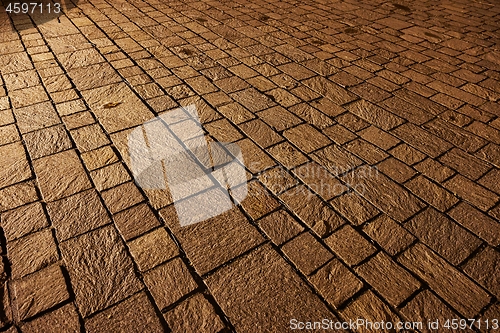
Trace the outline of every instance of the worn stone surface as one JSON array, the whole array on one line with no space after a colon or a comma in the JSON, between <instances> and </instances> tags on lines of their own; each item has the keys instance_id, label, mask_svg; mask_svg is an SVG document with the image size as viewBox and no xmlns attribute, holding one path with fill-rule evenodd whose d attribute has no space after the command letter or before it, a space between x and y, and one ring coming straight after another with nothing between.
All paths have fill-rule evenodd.
<instances>
[{"instance_id":1,"label":"worn stone surface","mask_svg":"<svg viewBox=\"0 0 500 333\"><path fill-rule=\"evenodd\" d=\"M471 233L459 226L444 215L433 209L429 208L415 217L405 224L405 228L408 230L420 240L453 264L457 265L460 263L479 247L481 241ZM448 241L443 242L443 238Z\"/></svg>"},{"instance_id":2,"label":"worn stone surface","mask_svg":"<svg viewBox=\"0 0 500 333\"><path fill-rule=\"evenodd\" d=\"M249 224L247 219L236 207L222 214L199 223L183 227L180 226L178 219L173 206L169 206L159 212L168 225L174 232L180 243L194 267L201 274L206 273L258 245L263 242L263 238L254 227ZM245 237L238 237L244 233ZM212 250L206 251L207 247Z\"/></svg>"},{"instance_id":3,"label":"worn stone surface","mask_svg":"<svg viewBox=\"0 0 500 333\"><path fill-rule=\"evenodd\" d=\"M85 321L85 327L88 332L119 332L128 330L132 328L135 330L145 332L163 332L163 327L158 317L152 304L144 292L140 292L132 296L123 302L109 308L104 311L99 313Z\"/></svg>"},{"instance_id":4,"label":"worn stone surface","mask_svg":"<svg viewBox=\"0 0 500 333\"><path fill-rule=\"evenodd\" d=\"M103 309L129 296L142 288L142 284L135 274L133 268L133 263L115 229L111 225L66 241L59 246L72 282L78 307L84 317ZM92 244L92 246L85 246L85 244Z\"/></svg>"},{"instance_id":5,"label":"worn stone surface","mask_svg":"<svg viewBox=\"0 0 500 333\"><path fill-rule=\"evenodd\" d=\"M22 145L19 141L11 144L0 146L0 155L3 157L0 161L0 188L6 187L30 178L31 177L31 173L26 154Z\"/></svg>"},{"instance_id":6,"label":"worn stone surface","mask_svg":"<svg viewBox=\"0 0 500 333\"><path fill-rule=\"evenodd\" d=\"M42 194L46 201L54 201L86 189L90 188L91 184L87 175L83 167L74 150L69 150L63 152L45 157L34 161L33 165Z\"/></svg>"},{"instance_id":7,"label":"worn stone surface","mask_svg":"<svg viewBox=\"0 0 500 333\"><path fill-rule=\"evenodd\" d=\"M399 317L384 303L371 291L367 291L351 303L344 309L340 312L342 316L348 320L356 321L359 317L367 321L376 322L380 318L384 318L384 321L398 322ZM365 327L358 328L358 332L370 332L374 330Z\"/></svg>"},{"instance_id":8,"label":"worn stone surface","mask_svg":"<svg viewBox=\"0 0 500 333\"><path fill-rule=\"evenodd\" d=\"M50 308L68 299L69 295L63 274L59 265L53 265L24 278L14 282L13 287L13 301L16 306L16 314L19 320L24 320Z\"/></svg>"},{"instance_id":9,"label":"worn stone surface","mask_svg":"<svg viewBox=\"0 0 500 333\"><path fill-rule=\"evenodd\" d=\"M275 244L280 245L292 238L305 229L296 221L293 218L290 214L283 210L281 210L268 215L265 217L258 221L259 226L266 234Z\"/></svg>"},{"instance_id":10,"label":"worn stone surface","mask_svg":"<svg viewBox=\"0 0 500 333\"><path fill-rule=\"evenodd\" d=\"M12 275L15 278L19 278L34 272L51 264L58 260L59 258L55 241L51 229L44 229L44 230L28 235L15 241L9 242L7 249L8 257L11 265Z\"/></svg>"},{"instance_id":11,"label":"worn stone surface","mask_svg":"<svg viewBox=\"0 0 500 333\"><path fill-rule=\"evenodd\" d=\"M81 331L81 328L78 314L73 304L68 304L52 312L50 312L25 324L21 328L22 333L34 333L48 330L72 333L77 333Z\"/></svg>"},{"instance_id":12,"label":"worn stone surface","mask_svg":"<svg viewBox=\"0 0 500 333\"><path fill-rule=\"evenodd\" d=\"M169 306L197 288L197 285L187 267L185 263L180 258L176 258L166 263L158 266L144 274L144 282L149 289L157 305L161 310Z\"/></svg>"},{"instance_id":13,"label":"worn stone surface","mask_svg":"<svg viewBox=\"0 0 500 333\"><path fill-rule=\"evenodd\" d=\"M350 319L423 321L456 317L490 319L499 314L497 269L500 240L500 53L496 50L500 9L490 1L468 3L452 0L445 3L336 2L333 6L313 1L233 2L160 2L156 1L105 3L93 0L62 5L64 14L18 15L0 10L0 300L0 331L67 331L282 332L291 330L290 320ZM192 203L185 198L175 203L172 188L152 189L134 183L128 136L139 125L176 108L195 105L207 142L228 141L240 147L246 182L228 190L232 194L248 189L246 198L219 216L222 191L211 183L195 209L218 215L199 223L194 215L186 216ZM147 163L163 158L169 147L158 147ZM197 224L180 227L179 215ZM31 281L19 295L20 281Z\"/></svg>"},{"instance_id":14,"label":"worn stone surface","mask_svg":"<svg viewBox=\"0 0 500 333\"><path fill-rule=\"evenodd\" d=\"M36 159L72 148L72 144L70 139L63 126L59 125L28 133L23 136L29 154L32 159Z\"/></svg>"},{"instance_id":15,"label":"worn stone surface","mask_svg":"<svg viewBox=\"0 0 500 333\"><path fill-rule=\"evenodd\" d=\"M399 262L427 283L429 287L462 314L467 317L473 316L489 302L490 298L486 292L475 284L474 282L422 244L418 243L403 253L398 259Z\"/></svg>"},{"instance_id":16,"label":"worn stone surface","mask_svg":"<svg viewBox=\"0 0 500 333\"><path fill-rule=\"evenodd\" d=\"M395 221L386 215L382 215L370 222L363 228L363 232L367 234L370 238L374 240L390 255L395 255L399 253L411 244L416 238Z\"/></svg>"},{"instance_id":17,"label":"worn stone surface","mask_svg":"<svg viewBox=\"0 0 500 333\"><path fill-rule=\"evenodd\" d=\"M225 325L215 311L213 307L202 294L195 294L194 296L189 298L181 303L172 310L163 315L173 332L182 333L213 333L218 332L223 329Z\"/></svg>"},{"instance_id":18,"label":"worn stone surface","mask_svg":"<svg viewBox=\"0 0 500 333\"><path fill-rule=\"evenodd\" d=\"M343 264L338 259L334 259L321 268L315 273L309 277L309 279L313 285L317 288L323 297L333 306L337 308L341 305L356 293L363 287L363 284L359 278L355 275Z\"/></svg>"},{"instance_id":19,"label":"worn stone surface","mask_svg":"<svg viewBox=\"0 0 500 333\"><path fill-rule=\"evenodd\" d=\"M2 228L5 236L8 241L14 240L32 232L37 231L49 225L49 223L42 206L40 202L27 205L2 213L0 219Z\"/></svg>"},{"instance_id":20,"label":"worn stone surface","mask_svg":"<svg viewBox=\"0 0 500 333\"><path fill-rule=\"evenodd\" d=\"M299 269L302 272L306 275L310 275L314 271L331 259L333 255L309 233L304 233L289 241L281 247L282 250L285 254Z\"/></svg>"},{"instance_id":21,"label":"worn stone surface","mask_svg":"<svg viewBox=\"0 0 500 333\"><path fill-rule=\"evenodd\" d=\"M74 195L48 204L47 209L53 225L56 231L56 236L60 242L67 239L97 228L111 222L97 194L94 190L89 190Z\"/></svg>"},{"instance_id":22,"label":"worn stone surface","mask_svg":"<svg viewBox=\"0 0 500 333\"><path fill-rule=\"evenodd\" d=\"M210 275L206 280L208 288L229 318L238 332L255 332L256 328L260 332L273 332L285 330L289 327L288 320L282 320L286 317L304 321L308 318L322 318L326 316L334 318L326 306L319 301L280 256L269 245L264 245L244 256L227 266Z\"/></svg>"},{"instance_id":23,"label":"worn stone surface","mask_svg":"<svg viewBox=\"0 0 500 333\"><path fill-rule=\"evenodd\" d=\"M371 285L386 299L393 305L397 306L411 295L420 287L420 283L407 271L396 263L387 255L380 251L378 254L365 263L357 267L355 270L361 277Z\"/></svg>"},{"instance_id":24,"label":"worn stone surface","mask_svg":"<svg viewBox=\"0 0 500 333\"><path fill-rule=\"evenodd\" d=\"M369 242L365 239L354 229L350 225L346 225L327 238L325 242L333 251L337 255L350 266L358 264L369 256L376 252L376 248Z\"/></svg>"},{"instance_id":25,"label":"worn stone surface","mask_svg":"<svg viewBox=\"0 0 500 333\"><path fill-rule=\"evenodd\" d=\"M146 271L166 261L179 254L179 250L164 228L160 228L153 231L131 241L127 244L134 259L141 271Z\"/></svg>"}]
</instances>

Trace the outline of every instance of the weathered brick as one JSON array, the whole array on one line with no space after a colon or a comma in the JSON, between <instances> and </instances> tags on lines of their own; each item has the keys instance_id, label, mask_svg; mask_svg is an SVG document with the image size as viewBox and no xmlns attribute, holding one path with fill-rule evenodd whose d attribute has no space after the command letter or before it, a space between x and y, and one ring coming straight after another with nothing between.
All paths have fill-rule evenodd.
<instances>
[{"instance_id":1,"label":"weathered brick","mask_svg":"<svg viewBox=\"0 0 500 333\"><path fill-rule=\"evenodd\" d=\"M14 241L9 242L7 249L8 257L11 264L12 276L15 278L20 278L52 264L57 261L59 257L55 240L50 229L43 229L45 230L30 234Z\"/></svg>"},{"instance_id":2,"label":"weathered brick","mask_svg":"<svg viewBox=\"0 0 500 333\"><path fill-rule=\"evenodd\" d=\"M280 210L265 217L258 221L258 225L275 244L280 245L284 243L297 235L305 229L288 213L284 210Z\"/></svg>"},{"instance_id":3,"label":"weathered brick","mask_svg":"<svg viewBox=\"0 0 500 333\"><path fill-rule=\"evenodd\" d=\"M309 277L310 281L320 293L330 304L336 308L340 306L363 287L363 283L344 265L338 259L334 259L321 268L315 273Z\"/></svg>"},{"instance_id":4,"label":"weathered brick","mask_svg":"<svg viewBox=\"0 0 500 333\"><path fill-rule=\"evenodd\" d=\"M308 153L326 146L332 142L328 138L308 124L303 124L296 127L286 130L283 134L286 138L304 152Z\"/></svg>"},{"instance_id":5,"label":"weathered brick","mask_svg":"<svg viewBox=\"0 0 500 333\"><path fill-rule=\"evenodd\" d=\"M410 145L424 153L434 158L440 155L444 152L448 150L452 147L450 144L436 136L412 124L406 123L397 128L392 131L393 134Z\"/></svg>"},{"instance_id":6,"label":"weathered brick","mask_svg":"<svg viewBox=\"0 0 500 333\"><path fill-rule=\"evenodd\" d=\"M328 236L331 232L344 223L343 219L333 210L324 203L304 186L302 184L283 193L279 197L291 211L292 211L307 225L318 235L322 238Z\"/></svg>"},{"instance_id":7,"label":"weathered brick","mask_svg":"<svg viewBox=\"0 0 500 333\"><path fill-rule=\"evenodd\" d=\"M409 246L415 239L415 237L393 220L386 215L382 215L370 222L363 228L363 232L378 243L385 251L391 255L395 255L399 253Z\"/></svg>"},{"instance_id":8,"label":"weathered brick","mask_svg":"<svg viewBox=\"0 0 500 333\"><path fill-rule=\"evenodd\" d=\"M50 225L40 202L37 202L32 204L27 205L5 212L1 213L1 226L7 241L11 241L24 236L28 234L39 230Z\"/></svg>"},{"instance_id":9,"label":"weathered brick","mask_svg":"<svg viewBox=\"0 0 500 333\"><path fill-rule=\"evenodd\" d=\"M423 207L423 203L412 194L382 174L378 173L376 169L367 166L363 166L348 174L342 177L342 180L353 188L376 207L397 221L402 222L419 211Z\"/></svg>"},{"instance_id":10,"label":"weathered brick","mask_svg":"<svg viewBox=\"0 0 500 333\"><path fill-rule=\"evenodd\" d=\"M76 311L75 306L71 303L41 316L29 322L25 323L22 327L22 333L34 333L49 330L71 333L76 333L81 332L81 326L79 320L79 316Z\"/></svg>"},{"instance_id":11,"label":"weathered brick","mask_svg":"<svg viewBox=\"0 0 500 333\"><path fill-rule=\"evenodd\" d=\"M493 248L488 246L471 259L467 261L463 268L464 272L471 276L472 278L498 298L500 294L500 278L497 272L498 265L500 264L500 253Z\"/></svg>"},{"instance_id":12,"label":"weathered brick","mask_svg":"<svg viewBox=\"0 0 500 333\"><path fill-rule=\"evenodd\" d=\"M173 206L169 206L161 210L160 214L174 233L195 269L202 274L206 273L258 245L263 242L263 238L253 226L249 224L247 219L236 207L219 215L199 223L187 226L181 227L178 220L177 215ZM246 234L246 237L242 238L237 235Z\"/></svg>"},{"instance_id":13,"label":"weathered brick","mask_svg":"<svg viewBox=\"0 0 500 333\"><path fill-rule=\"evenodd\" d=\"M490 168L488 164L461 150L456 148L454 148L443 155L439 159L439 161L448 166L454 169L463 175L473 180L476 180L486 173Z\"/></svg>"}]
</instances>

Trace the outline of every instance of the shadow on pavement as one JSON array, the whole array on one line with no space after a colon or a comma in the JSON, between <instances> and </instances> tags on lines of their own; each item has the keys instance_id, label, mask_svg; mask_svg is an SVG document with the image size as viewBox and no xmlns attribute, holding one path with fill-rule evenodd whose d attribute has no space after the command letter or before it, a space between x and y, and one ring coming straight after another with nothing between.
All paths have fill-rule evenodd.
<instances>
[{"instance_id":1,"label":"shadow on pavement","mask_svg":"<svg viewBox=\"0 0 500 333\"><path fill-rule=\"evenodd\" d=\"M0 29L4 30L9 26L13 29L19 31L31 28L32 27L31 20L37 25L56 20L68 10L76 6L78 0L69 1L71 0L0 0L1 5L0 10Z\"/></svg>"}]
</instances>

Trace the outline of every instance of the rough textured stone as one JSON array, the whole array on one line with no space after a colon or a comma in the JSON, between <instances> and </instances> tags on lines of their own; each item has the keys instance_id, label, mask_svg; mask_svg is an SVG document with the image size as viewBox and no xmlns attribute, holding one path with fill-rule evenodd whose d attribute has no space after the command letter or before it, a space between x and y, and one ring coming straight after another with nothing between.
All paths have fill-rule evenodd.
<instances>
[{"instance_id":1,"label":"rough textured stone","mask_svg":"<svg viewBox=\"0 0 500 333\"><path fill-rule=\"evenodd\" d=\"M32 181L25 182L13 185L0 190L0 211L3 211L15 208L25 204L33 202L39 199L34 185Z\"/></svg>"},{"instance_id":2,"label":"rough textured stone","mask_svg":"<svg viewBox=\"0 0 500 333\"><path fill-rule=\"evenodd\" d=\"M460 224L471 231L478 236L486 241L493 246L498 246L500 243L500 227L499 223L468 204L462 202L448 212L448 215Z\"/></svg>"},{"instance_id":3,"label":"rough textured stone","mask_svg":"<svg viewBox=\"0 0 500 333\"><path fill-rule=\"evenodd\" d=\"M338 259L334 259L321 268L309 278L310 281L320 293L328 302L330 304L336 308L340 306L363 287L363 283L344 265Z\"/></svg>"},{"instance_id":4,"label":"rough textured stone","mask_svg":"<svg viewBox=\"0 0 500 333\"><path fill-rule=\"evenodd\" d=\"M47 218L40 202L30 204L1 214L1 226L8 241L14 240L28 234L39 230L49 225Z\"/></svg>"},{"instance_id":5,"label":"rough textured stone","mask_svg":"<svg viewBox=\"0 0 500 333\"><path fill-rule=\"evenodd\" d=\"M33 233L17 240L9 242L7 248L8 257L11 264L12 276L15 278L19 278L43 268L53 263L59 259L57 248L51 229L45 229L45 230Z\"/></svg>"},{"instance_id":6,"label":"rough textured stone","mask_svg":"<svg viewBox=\"0 0 500 333\"><path fill-rule=\"evenodd\" d=\"M127 244L134 259L141 271L146 271L170 259L179 254L179 251L176 245L164 228L160 228L153 231L131 241Z\"/></svg>"},{"instance_id":7,"label":"rough textured stone","mask_svg":"<svg viewBox=\"0 0 500 333\"><path fill-rule=\"evenodd\" d=\"M124 183L131 180L129 175L122 163L114 163L93 171L90 174L95 186L98 191L102 191L116 186Z\"/></svg>"},{"instance_id":8,"label":"rough textured stone","mask_svg":"<svg viewBox=\"0 0 500 333\"><path fill-rule=\"evenodd\" d=\"M500 264L500 254L498 250L488 246L467 262L463 268L464 272L470 276L494 295L498 298L500 295L500 277L497 271Z\"/></svg>"},{"instance_id":9,"label":"rough textured stone","mask_svg":"<svg viewBox=\"0 0 500 333\"><path fill-rule=\"evenodd\" d=\"M297 235L305 229L299 224L293 218L290 214L283 210L280 210L265 217L258 221L258 225L275 244L280 245Z\"/></svg>"},{"instance_id":10,"label":"rough textured stone","mask_svg":"<svg viewBox=\"0 0 500 333\"><path fill-rule=\"evenodd\" d=\"M132 182L127 182L111 189L102 192L101 195L106 205L110 212L114 214L141 202L144 198L137 188L137 186Z\"/></svg>"},{"instance_id":11,"label":"rough textured stone","mask_svg":"<svg viewBox=\"0 0 500 333\"><path fill-rule=\"evenodd\" d=\"M407 123L398 127L392 131L393 134L410 145L424 153L434 158L440 155L444 152L451 148L450 144L436 136L412 124Z\"/></svg>"},{"instance_id":12,"label":"rough textured stone","mask_svg":"<svg viewBox=\"0 0 500 333\"><path fill-rule=\"evenodd\" d=\"M33 333L47 331L47 330L60 332L75 333L81 332L79 317L73 304L68 304L60 308L35 319L23 325L21 329L22 333Z\"/></svg>"},{"instance_id":13,"label":"rough textured stone","mask_svg":"<svg viewBox=\"0 0 500 333\"><path fill-rule=\"evenodd\" d=\"M93 124L88 126L82 127L71 131L71 135L75 142L80 152L85 152L101 147L110 143L108 139L98 124Z\"/></svg>"},{"instance_id":14,"label":"rough textured stone","mask_svg":"<svg viewBox=\"0 0 500 333\"><path fill-rule=\"evenodd\" d=\"M215 333L221 331L225 326L220 318L216 313L213 307L207 299L201 294L197 294L181 303L172 310L166 313L164 316L173 333Z\"/></svg>"},{"instance_id":15,"label":"rough textured stone","mask_svg":"<svg viewBox=\"0 0 500 333\"><path fill-rule=\"evenodd\" d=\"M453 193L463 198L468 201L473 205L477 207L482 210L487 210L491 208L500 200L499 196L475 183L468 179L458 174L444 183L444 186Z\"/></svg>"},{"instance_id":16,"label":"rough textured stone","mask_svg":"<svg viewBox=\"0 0 500 333\"><path fill-rule=\"evenodd\" d=\"M418 321L425 323L430 320L434 321L438 319L440 323L444 323L447 320L455 317L454 312L429 290L426 290L421 292L401 309L403 316L405 316L407 320ZM424 323L422 332L432 332L435 330L430 330ZM464 332L462 329L460 332Z\"/></svg>"},{"instance_id":17,"label":"rough textured stone","mask_svg":"<svg viewBox=\"0 0 500 333\"><path fill-rule=\"evenodd\" d=\"M166 263L158 266L144 274L144 280L154 299L159 308L163 309L171 305L184 296L196 289L197 285L184 262L180 258L176 258Z\"/></svg>"},{"instance_id":18,"label":"rough textured stone","mask_svg":"<svg viewBox=\"0 0 500 333\"><path fill-rule=\"evenodd\" d=\"M379 212L377 209L355 192L348 192L330 201L333 207L351 222L352 224L357 225L363 224L363 223L376 216Z\"/></svg>"},{"instance_id":19,"label":"rough textured stone","mask_svg":"<svg viewBox=\"0 0 500 333\"><path fill-rule=\"evenodd\" d=\"M386 215L382 215L370 222L363 228L363 232L378 243L388 254L395 255L399 253L409 246L415 239L415 237L393 220Z\"/></svg>"},{"instance_id":20,"label":"rough textured stone","mask_svg":"<svg viewBox=\"0 0 500 333\"><path fill-rule=\"evenodd\" d=\"M277 253L268 245L264 245L209 276L206 280L209 289L230 319L238 332L246 333L261 332L276 332L288 330L290 317L305 321L315 318L334 318L334 316L320 300L312 294L310 290Z\"/></svg>"},{"instance_id":21,"label":"rough textured stone","mask_svg":"<svg viewBox=\"0 0 500 333\"><path fill-rule=\"evenodd\" d=\"M363 166L348 174L341 179L352 187L361 195L379 209L395 220L401 222L418 212L425 205L412 194L382 174L378 173L376 169L367 166Z\"/></svg>"},{"instance_id":22,"label":"rough textured stone","mask_svg":"<svg viewBox=\"0 0 500 333\"><path fill-rule=\"evenodd\" d=\"M105 146L100 148L87 152L81 154L81 157L87 169L91 171L119 161L118 157L110 146Z\"/></svg>"},{"instance_id":23,"label":"rough textured stone","mask_svg":"<svg viewBox=\"0 0 500 333\"><path fill-rule=\"evenodd\" d=\"M125 246L112 226L108 226L66 241L60 244L61 253L69 272L78 307L84 317L103 309L129 296L142 288L142 284L134 273L132 260L125 250Z\"/></svg>"},{"instance_id":24,"label":"rough textured stone","mask_svg":"<svg viewBox=\"0 0 500 333\"><path fill-rule=\"evenodd\" d=\"M143 103L136 96L125 83L119 83L83 91L82 95L106 131L110 133L118 131L135 126L140 125L153 117L153 115ZM107 103L121 103L115 107L108 108ZM129 110L135 110L131 113Z\"/></svg>"},{"instance_id":25,"label":"rough textured stone","mask_svg":"<svg viewBox=\"0 0 500 333\"><path fill-rule=\"evenodd\" d=\"M453 264L457 265L470 255L482 242L469 232L459 226L444 215L433 209L429 208L415 217L404 226L408 230L420 240Z\"/></svg>"},{"instance_id":26,"label":"rough textured stone","mask_svg":"<svg viewBox=\"0 0 500 333\"><path fill-rule=\"evenodd\" d=\"M71 148L72 144L70 139L62 125L59 125L47 128L28 133L23 136L26 145L31 158L35 159L60 152Z\"/></svg>"},{"instance_id":27,"label":"rough textured stone","mask_svg":"<svg viewBox=\"0 0 500 333\"><path fill-rule=\"evenodd\" d=\"M372 258L367 262L356 268L355 271L366 281L371 285L386 299L393 305L396 306L405 300L420 287L420 283L410 273L393 261L390 257L380 251L376 256Z\"/></svg>"},{"instance_id":28,"label":"rough textured stone","mask_svg":"<svg viewBox=\"0 0 500 333\"><path fill-rule=\"evenodd\" d=\"M372 124L384 130L390 130L402 124L404 121L403 119L371 103L364 100L360 100L349 104L346 108L352 113Z\"/></svg>"},{"instance_id":29,"label":"rough textured stone","mask_svg":"<svg viewBox=\"0 0 500 333\"><path fill-rule=\"evenodd\" d=\"M356 265L371 255L376 252L376 248L369 242L365 239L354 229L350 225L346 225L327 238L325 242L333 251L337 255L350 266Z\"/></svg>"},{"instance_id":30,"label":"rough textured stone","mask_svg":"<svg viewBox=\"0 0 500 333\"><path fill-rule=\"evenodd\" d=\"M144 292L141 292L134 295L122 302L97 314L84 322L87 332L122 332L130 330L134 330L142 332L163 332L164 329L157 315L153 306Z\"/></svg>"},{"instance_id":31,"label":"rough textured stone","mask_svg":"<svg viewBox=\"0 0 500 333\"><path fill-rule=\"evenodd\" d=\"M307 225L318 235L322 238L326 237L341 225L345 223L343 219L333 210L329 207L317 197L308 189L302 184L283 193L279 197L291 211L292 211Z\"/></svg>"},{"instance_id":32,"label":"rough textured stone","mask_svg":"<svg viewBox=\"0 0 500 333\"><path fill-rule=\"evenodd\" d=\"M330 252L309 233L306 232L298 236L284 244L281 249L285 254L305 275L309 275L318 268L330 260L333 256Z\"/></svg>"},{"instance_id":33,"label":"rough textured stone","mask_svg":"<svg viewBox=\"0 0 500 333\"><path fill-rule=\"evenodd\" d=\"M487 293L468 278L462 273L438 256L422 244L418 243L403 253L398 259L399 262L427 283L429 287L463 315L468 318L474 317L485 305L489 303L490 299Z\"/></svg>"},{"instance_id":34,"label":"rough textured stone","mask_svg":"<svg viewBox=\"0 0 500 333\"><path fill-rule=\"evenodd\" d=\"M54 201L86 189L90 188L91 184L85 172L83 167L74 150L69 150L33 161L33 165L42 194L46 201Z\"/></svg>"},{"instance_id":35,"label":"rough textured stone","mask_svg":"<svg viewBox=\"0 0 500 333\"><path fill-rule=\"evenodd\" d=\"M241 130L250 138L256 142L260 147L266 148L279 142L283 140L283 139L280 135L276 133L267 125L262 121L257 119L244 123L240 125Z\"/></svg>"},{"instance_id":36,"label":"rough textured stone","mask_svg":"<svg viewBox=\"0 0 500 333\"><path fill-rule=\"evenodd\" d=\"M344 309L340 311L341 315L347 320L355 321L359 318L372 322L380 322L380 320L384 320L386 322L390 322L395 323L400 321L397 315L371 291L367 291L351 303ZM373 330L362 327L357 332L373 332Z\"/></svg>"},{"instance_id":37,"label":"rough textured stone","mask_svg":"<svg viewBox=\"0 0 500 333\"><path fill-rule=\"evenodd\" d=\"M319 196L325 200L329 200L344 193L347 189L347 187L341 183L338 179L333 176L322 166L315 162L311 162L302 165L294 169L293 172L306 185L319 195Z\"/></svg>"},{"instance_id":38,"label":"rough textured stone","mask_svg":"<svg viewBox=\"0 0 500 333\"><path fill-rule=\"evenodd\" d=\"M290 128L300 123L301 121L300 119L281 106L276 106L260 112L257 115L266 123L274 129L278 131L282 131L286 129Z\"/></svg>"},{"instance_id":39,"label":"rough textured stone","mask_svg":"<svg viewBox=\"0 0 500 333\"><path fill-rule=\"evenodd\" d=\"M60 242L67 239L97 228L111 222L97 194L94 190L89 190L48 204L47 207L53 225L56 231L56 236Z\"/></svg>"},{"instance_id":40,"label":"rough textured stone","mask_svg":"<svg viewBox=\"0 0 500 333\"><path fill-rule=\"evenodd\" d=\"M65 280L60 266L53 265L24 278L20 280L16 280L13 285L13 301L16 305L17 315L20 321L31 317L56 305L61 303L69 298Z\"/></svg>"},{"instance_id":41,"label":"rough textured stone","mask_svg":"<svg viewBox=\"0 0 500 333\"><path fill-rule=\"evenodd\" d=\"M279 205L275 198L264 188L260 182L256 181L251 181L246 185L248 193L244 200L240 203L245 211L252 219L256 220L270 212L276 209Z\"/></svg>"},{"instance_id":42,"label":"rough textured stone","mask_svg":"<svg viewBox=\"0 0 500 333\"><path fill-rule=\"evenodd\" d=\"M313 151L324 147L331 143L331 142L328 138L308 124L305 124L286 130L283 135L301 150L306 153L310 153Z\"/></svg>"},{"instance_id":43,"label":"rough textured stone","mask_svg":"<svg viewBox=\"0 0 500 333\"><path fill-rule=\"evenodd\" d=\"M149 207L145 204L139 204L139 205L132 207L117 214L113 218L115 223L121 235L127 240L134 238L160 225L158 220Z\"/></svg>"},{"instance_id":44,"label":"rough textured stone","mask_svg":"<svg viewBox=\"0 0 500 333\"><path fill-rule=\"evenodd\" d=\"M201 274L206 273L258 245L263 242L263 238L254 227L249 224L245 216L236 208L234 208L217 216L196 224L181 227L178 220L173 205L159 211L166 223L172 229L189 259L197 271ZM240 237L243 233L246 237Z\"/></svg>"},{"instance_id":45,"label":"rough textured stone","mask_svg":"<svg viewBox=\"0 0 500 333\"><path fill-rule=\"evenodd\" d=\"M451 207L455 205L459 200L454 196L442 187L432 182L426 178L422 176L418 176L404 185L408 188L419 197L429 203L440 211L443 212L447 210Z\"/></svg>"},{"instance_id":46,"label":"rough textured stone","mask_svg":"<svg viewBox=\"0 0 500 333\"><path fill-rule=\"evenodd\" d=\"M291 144L287 142L283 142L267 149L268 152L279 162L286 168L290 169L303 163L309 160L308 158L298 150L291 145Z\"/></svg>"},{"instance_id":47,"label":"rough textured stone","mask_svg":"<svg viewBox=\"0 0 500 333\"><path fill-rule=\"evenodd\" d=\"M31 172L24 149L20 141L11 144L0 146L0 154L2 157L0 160L0 188L2 188L25 180L31 177Z\"/></svg>"}]
</instances>

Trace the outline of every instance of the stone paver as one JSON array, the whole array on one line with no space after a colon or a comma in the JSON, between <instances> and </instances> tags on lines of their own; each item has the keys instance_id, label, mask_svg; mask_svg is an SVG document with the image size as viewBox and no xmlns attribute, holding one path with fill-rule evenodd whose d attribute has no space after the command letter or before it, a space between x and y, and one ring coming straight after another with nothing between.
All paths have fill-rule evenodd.
<instances>
[{"instance_id":1,"label":"stone paver","mask_svg":"<svg viewBox=\"0 0 500 333\"><path fill-rule=\"evenodd\" d=\"M7 2L0 3L0 285L0 332L15 332L290 332L291 321L354 320L423 322L420 332L438 332L425 326L428 320L467 319L500 320L500 51L500 8L495 1L448 0L436 2L345 1L212 1L98 0L63 2L61 13L7 14ZM196 105L205 140L235 143L241 150L247 185L229 189L232 196L246 192L246 197L223 213L192 225L181 226L179 216L194 206L187 198L175 203L173 188L142 188L134 179L128 137L135 127L174 108ZM216 206L224 195L220 188L209 188L202 204ZM484 327L450 332L496 332ZM352 332L377 331L362 327Z\"/></svg>"}]
</instances>

